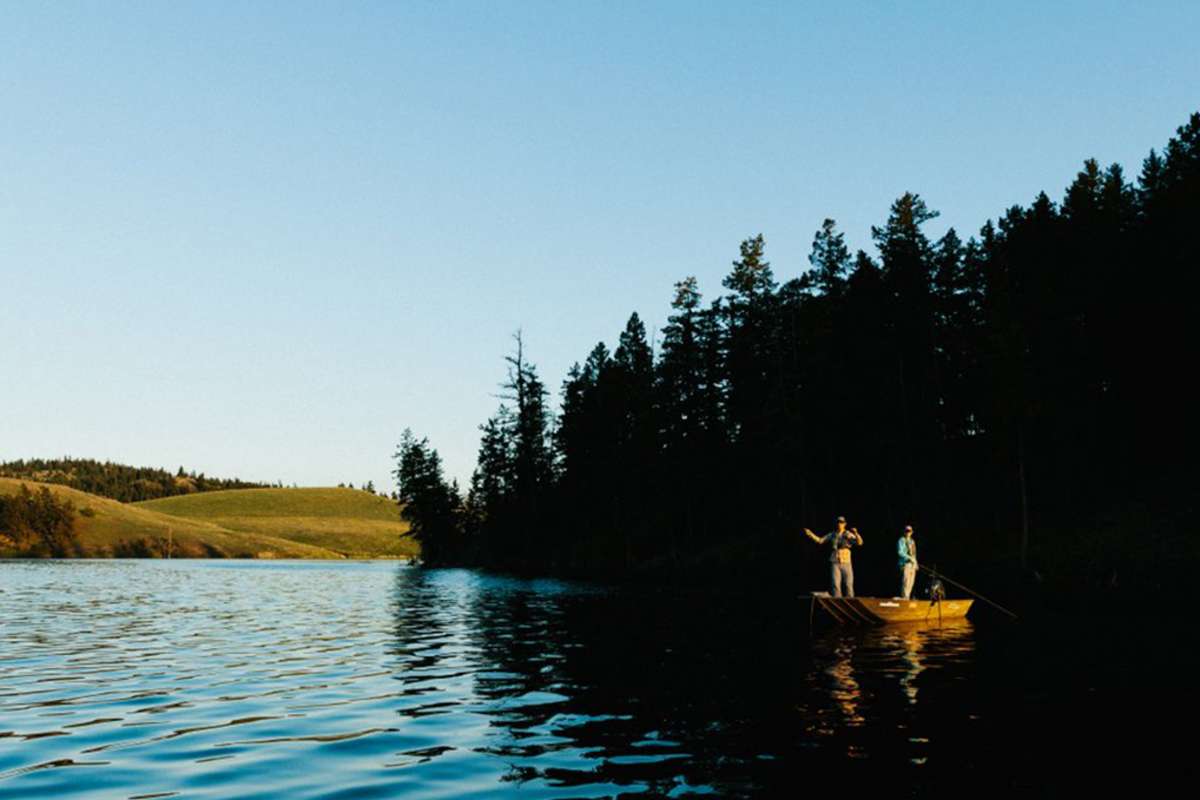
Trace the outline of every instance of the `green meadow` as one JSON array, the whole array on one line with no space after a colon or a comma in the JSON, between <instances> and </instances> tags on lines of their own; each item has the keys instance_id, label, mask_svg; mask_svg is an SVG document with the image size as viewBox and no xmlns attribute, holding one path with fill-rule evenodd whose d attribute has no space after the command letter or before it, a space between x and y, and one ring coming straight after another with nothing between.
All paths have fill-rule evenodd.
<instances>
[{"instance_id":1,"label":"green meadow","mask_svg":"<svg viewBox=\"0 0 1200 800\"><path fill-rule=\"evenodd\" d=\"M128 504L62 486L0 477L0 494L16 494L23 483L35 492L45 485L59 500L69 500L77 510L76 528L83 555L90 557L161 556L169 552L174 557L339 559L343 558L405 558L417 555L419 547L405 535L409 526L400 519L397 505L385 498L352 489L249 489L208 492ZM6 541L0 533L0 555L4 555Z\"/></svg>"},{"instance_id":2,"label":"green meadow","mask_svg":"<svg viewBox=\"0 0 1200 800\"><path fill-rule=\"evenodd\" d=\"M205 520L176 517L61 486L0 477L0 494L15 494L23 483L35 492L45 485L59 500L69 500L77 509L76 530L85 556L108 557L133 554L156 555L169 551L176 557L287 558L339 558L339 554L330 550L266 534L235 531Z\"/></svg>"},{"instance_id":3,"label":"green meadow","mask_svg":"<svg viewBox=\"0 0 1200 800\"><path fill-rule=\"evenodd\" d=\"M399 509L392 500L363 491L341 488L264 488L217 491L169 497L132 504L136 508L190 521L214 525L237 534L263 536L330 551L343 557L358 558L405 558L415 556L419 550L416 542L405 536L409 526L400 519Z\"/></svg>"}]
</instances>

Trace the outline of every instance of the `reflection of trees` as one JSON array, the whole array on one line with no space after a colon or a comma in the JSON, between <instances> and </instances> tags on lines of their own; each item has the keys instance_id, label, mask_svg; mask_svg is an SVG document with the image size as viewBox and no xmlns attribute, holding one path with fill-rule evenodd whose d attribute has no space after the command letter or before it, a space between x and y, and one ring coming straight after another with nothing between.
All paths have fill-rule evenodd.
<instances>
[{"instance_id":1,"label":"reflection of trees","mask_svg":"<svg viewBox=\"0 0 1200 800\"><path fill-rule=\"evenodd\" d=\"M495 780L573 792L654 796L707 786L728 797L794 789L799 774L821 786L832 759L861 755L886 759L908 750L907 737L894 722L911 716L919 686L957 647L973 647L969 631L960 641L950 629L839 631L809 639L797 628L798 610L782 602L651 591L600 592L558 583L488 577L464 571L402 570L396 589L394 657L400 715L439 724L439 738L400 755L409 759L472 759L470 769L493 773Z\"/></svg>"},{"instance_id":2,"label":"reflection of trees","mask_svg":"<svg viewBox=\"0 0 1200 800\"><path fill-rule=\"evenodd\" d=\"M399 714L456 714L455 738L480 757L493 757L498 781L537 782L553 787L586 786L615 794L660 796L692 786L719 786L733 796L765 779L752 776L784 769L774 751L797 736L791 692L799 678L793 666L803 640L759 613L745 618L719 600L631 591L608 593L559 584L480 576L468 572L407 570L397 581L395 615L397 678L404 686Z\"/></svg>"},{"instance_id":3,"label":"reflection of trees","mask_svg":"<svg viewBox=\"0 0 1200 800\"><path fill-rule=\"evenodd\" d=\"M505 779L520 782L535 780L562 787L607 785L613 793L643 790L658 796L680 784L682 743L673 738L674 715L655 700L670 702L672 671L657 659L670 659L671 645L651 627L631 630L620 600L611 596L571 591L558 584L508 581L479 599L473 615L478 624L473 636L488 669L477 677L476 691L486 704L491 730L477 752L495 756L510 765Z\"/></svg>"}]
</instances>

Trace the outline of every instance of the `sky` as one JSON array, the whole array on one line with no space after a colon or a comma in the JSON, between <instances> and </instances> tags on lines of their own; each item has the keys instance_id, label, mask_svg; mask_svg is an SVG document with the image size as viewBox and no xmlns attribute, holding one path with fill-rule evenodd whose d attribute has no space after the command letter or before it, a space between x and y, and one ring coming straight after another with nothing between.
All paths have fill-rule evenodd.
<instances>
[{"instance_id":1,"label":"sky","mask_svg":"<svg viewBox=\"0 0 1200 800\"><path fill-rule=\"evenodd\" d=\"M555 399L568 369L602 339L611 347L633 310L654 330L665 324L674 282L695 274L708 300L717 296L741 240L762 232L778 280L805 270L813 234L826 216L837 220L851 247L870 250L870 229L904 191L917 191L941 216L926 228L932 237L952 226L965 235L1043 190L1058 200L1086 157L1122 164L1133 177L1151 147L1160 148L1200 105L1200 3L1019 2L989 3L440 2L436 3L0 2L0 460L67 455L304 486L367 482L391 490L394 447L407 426L440 451L449 476L468 482L483 421L494 412L516 330Z\"/></svg>"}]
</instances>

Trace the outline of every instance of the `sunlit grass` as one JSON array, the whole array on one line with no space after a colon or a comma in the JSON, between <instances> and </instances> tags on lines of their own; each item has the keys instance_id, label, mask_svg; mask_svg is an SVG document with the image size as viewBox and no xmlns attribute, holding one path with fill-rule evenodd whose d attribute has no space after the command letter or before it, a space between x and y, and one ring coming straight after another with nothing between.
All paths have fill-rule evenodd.
<instances>
[{"instance_id":1,"label":"sunlit grass","mask_svg":"<svg viewBox=\"0 0 1200 800\"><path fill-rule=\"evenodd\" d=\"M406 557L415 555L419 549L413 539L403 536L409 526L401 520L398 506L389 499L362 491L339 488L269 488L219 491L177 496L136 503L135 507L193 521L209 523L236 532L277 538L324 549L349 557Z\"/></svg>"},{"instance_id":2,"label":"sunlit grass","mask_svg":"<svg viewBox=\"0 0 1200 800\"><path fill-rule=\"evenodd\" d=\"M45 486L59 499L71 501L79 512L76 527L85 556L104 557L118 554L122 546L144 541L155 552L165 552L168 546L175 557L210 556L272 558L339 558L338 552L302 541L271 535L269 531L247 531L231 529L210 520L173 516L136 504L125 504L63 486L0 477L0 494L16 494L23 482L34 492Z\"/></svg>"}]
</instances>

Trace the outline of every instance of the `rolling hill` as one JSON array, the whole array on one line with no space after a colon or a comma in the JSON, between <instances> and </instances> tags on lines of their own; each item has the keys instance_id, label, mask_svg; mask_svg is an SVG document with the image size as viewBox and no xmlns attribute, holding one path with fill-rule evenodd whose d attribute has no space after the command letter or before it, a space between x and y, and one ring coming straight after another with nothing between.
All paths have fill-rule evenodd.
<instances>
[{"instance_id":1,"label":"rolling hill","mask_svg":"<svg viewBox=\"0 0 1200 800\"><path fill-rule=\"evenodd\" d=\"M340 553L300 542L253 532L235 531L204 520L170 516L153 510L123 503L59 485L5 478L0 478L0 494L16 494L23 483L35 492L44 485L59 499L71 501L79 513L75 526L85 555L97 557L131 554L156 554L164 552L169 543L173 556L180 557L292 558L340 558Z\"/></svg>"},{"instance_id":2,"label":"rolling hill","mask_svg":"<svg viewBox=\"0 0 1200 800\"><path fill-rule=\"evenodd\" d=\"M400 518L397 506L389 499L362 491L342 488L263 488L218 491L176 496L135 503L132 507L198 523L210 524L241 534L277 538L330 551L346 557L366 558L411 557L417 554L418 546L412 539L402 536L409 528Z\"/></svg>"}]
</instances>

